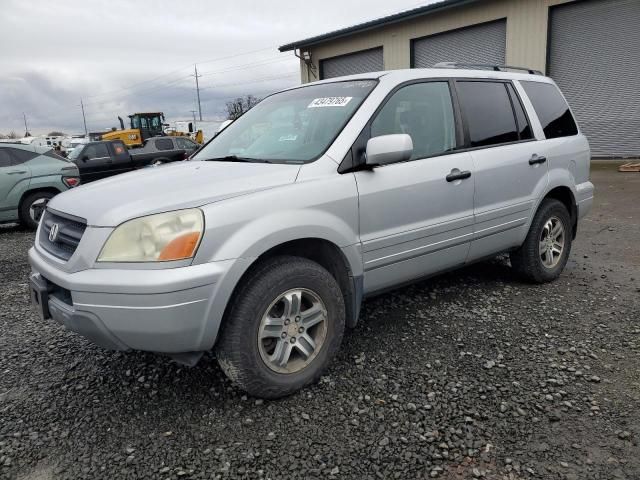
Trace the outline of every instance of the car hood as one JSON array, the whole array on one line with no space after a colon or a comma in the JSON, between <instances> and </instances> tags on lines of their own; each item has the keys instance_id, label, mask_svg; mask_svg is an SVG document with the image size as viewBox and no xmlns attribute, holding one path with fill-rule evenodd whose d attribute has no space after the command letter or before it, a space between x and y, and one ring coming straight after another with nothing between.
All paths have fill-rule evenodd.
<instances>
[{"instance_id":1,"label":"car hood","mask_svg":"<svg viewBox=\"0 0 640 480\"><path fill-rule=\"evenodd\" d=\"M294 182L301 165L191 161L168 164L159 167L147 168L124 174L118 175L73 189L56 196L49 203L49 208L85 219L88 225L103 227L113 227L129 219L160 212L196 207L241 195Z\"/></svg>"}]
</instances>

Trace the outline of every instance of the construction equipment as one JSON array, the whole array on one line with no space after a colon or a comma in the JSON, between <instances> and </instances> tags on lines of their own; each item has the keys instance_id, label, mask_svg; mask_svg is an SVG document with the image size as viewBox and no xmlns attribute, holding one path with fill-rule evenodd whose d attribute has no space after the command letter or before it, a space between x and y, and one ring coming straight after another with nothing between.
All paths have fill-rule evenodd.
<instances>
[{"instance_id":1,"label":"construction equipment","mask_svg":"<svg viewBox=\"0 0 640 480\"><path fill-rule=\"evenodd\" d=\"M170 136L187 136L198 143L202 144L216 136L221 126L224 122L220 120L205 120L196 122L194 121L181 121L179 120L174 122L169 128L165 129L166 134Z\"/></svg>"},{"instance_id":2,"label":"construction equipment","mask_svg":"<svg viewBox=\"0 0 640 480\"><path fill-rule=\"evenodd\" d=\"M163 128L164 116L163 112L146 112L142 113L135 113L128 116L130 123L130 128L125 129L123 119L118 117L120 122L121 130L115 130L101 134L101 140L121 140L129 148L142 146L145 140L151 137L165 135Z\"/></svg>"}]
</instances>

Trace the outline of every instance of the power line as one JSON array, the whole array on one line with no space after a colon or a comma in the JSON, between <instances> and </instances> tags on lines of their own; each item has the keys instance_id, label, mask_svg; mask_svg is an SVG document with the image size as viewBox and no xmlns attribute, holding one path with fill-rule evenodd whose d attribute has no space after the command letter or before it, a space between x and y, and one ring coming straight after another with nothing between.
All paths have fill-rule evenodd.
<instances>
[{"instance_id":1,"label":"power line","mask_svg":"<svg viewBox=\"0 0 640 480\"><path fill-rule=\"evenodd\" d=\"M136 88L140 85L153 82L160 79L171 75L191 67L191 63L190 65L184 66L167 73L148 80L141 81L119 89L89 96L85 98L93 98L112 95L114 93L122 91L131 90ZM204 64L234 58L277 48L277 45L264 48L242 52L230 55L207 60L197 63Z\"/></svg>"}]
</instances>

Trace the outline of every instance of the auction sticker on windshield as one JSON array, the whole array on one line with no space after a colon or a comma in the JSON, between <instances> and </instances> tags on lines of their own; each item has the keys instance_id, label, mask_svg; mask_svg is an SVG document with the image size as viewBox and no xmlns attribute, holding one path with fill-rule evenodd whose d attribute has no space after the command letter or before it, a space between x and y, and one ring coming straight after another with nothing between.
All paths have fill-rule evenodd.
<instances>
[{"instance_id":1,"label":"auction sticker on windshield","mask_svg":"<svg viewBox=\"0 0 640 480\"><path fill-rule=\"evenodd\" d=\"M307 108L333 107L344 107L350 102L353 97L325 97L321 98L316 98L309 104Z\"/></svg>"}]
</instances>

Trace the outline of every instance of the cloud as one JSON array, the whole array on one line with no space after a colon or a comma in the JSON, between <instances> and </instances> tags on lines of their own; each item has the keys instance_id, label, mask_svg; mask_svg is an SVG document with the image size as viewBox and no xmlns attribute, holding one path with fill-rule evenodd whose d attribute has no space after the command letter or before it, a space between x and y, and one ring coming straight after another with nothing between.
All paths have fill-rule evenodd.
<instances>
[{"instance_id":1,"label":"cloud","mask_svg":"<svg viewBox=\"0 0 640 480\"><path fill-rule=\"evenodd\" d=\"M88 130L98 130L118 125L117 118L138 111L164 111L168 120L187 119L196 107L193 63L199 65L203 117L214 119L222 115L225 101L236 96L251 94L259 96L299 83L298 62L291 52L281 54L276 50L279 45L417 5L410 0L398 1L391 5L385 0L369 0L364 10L360 1L326 0L319 2L235 0L231 2L214 2L202 0L171 1L87 0L68 0L52 2L47 0L4 0L0 14L0 31L4 40L0 66L0 132L24 130L22 114L26 113L32 133L42 134L54 129L72 133L83 132L80 98L85 102Z\"/></svg>"}]
</instances>

